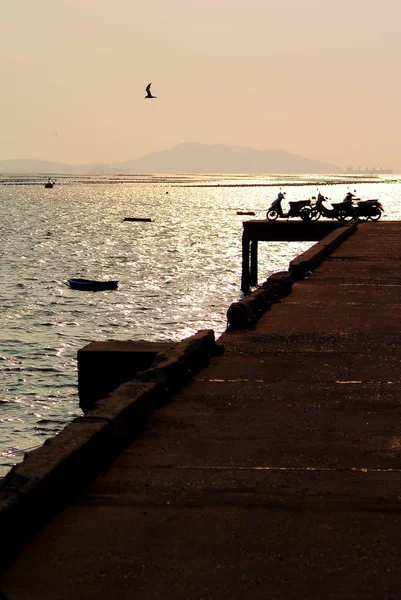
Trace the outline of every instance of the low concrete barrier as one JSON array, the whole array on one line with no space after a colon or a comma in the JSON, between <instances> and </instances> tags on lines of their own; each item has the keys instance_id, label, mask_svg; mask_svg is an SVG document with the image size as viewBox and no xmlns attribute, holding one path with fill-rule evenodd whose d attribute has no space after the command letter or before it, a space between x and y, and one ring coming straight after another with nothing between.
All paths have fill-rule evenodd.
<instances>
[{"instance_id":1,"label":"low concrete barrier","mask_svg":"<svg viewBox=\"0 0 401 600\"><path fill-rule=\"evenodd\" d=\"M224 349L222 345L215 343L214 330L207 330L194 335L178 343L167 351L161 352L156 356L154 361L149 369L137 373L136 377L136 381L151 382L157 383L160 387L160 394L168 401L170 397L191 380L194 374L209 364L210 356L223 354ZM163 398L161 398L159 404L163 402Z\"/></svg>"},{"instance_id":2,"label":"low concrete barrier","mask_svg":"<svg viewBox=\"0 0 401 600\"><path fill-rule=\"evenodd\" d=\"M229 329L248 329L255 326L259 317L267 310L270 310L272 304L292 292L293 274L287 270L270 275L262 285L249 295L235 303L232 303L227 311L227 325Z\"/></svg>"},{"instance_id":3,"label":"low concrete barrier","mask_svg":"<svg viewBox=\"0 0 401 600\"><path fill-rule=\"evenodd\" d=\"M294 277L292 272L288 271L280 271L269 276L266 281L266 285L273 284L275 287L275 289L279 296L280 297L284 297L291 293Z\"/></svg>"},{"instance_id":4,"label":"low concrete barrier","mask_svg":"<svg viewBox=\"0 0 401 600\"><path fill-rule=\"evenodd\" d=\"M275 301L291 293L294 280L303 278L318 265L346 239L357 229L357 223L351 223L335 229L305 252L298 256L290 262L288 271L282 271L271 275L258 289L239 301L231 304L227 312L227 329L249 329L255 326L258 319L265 310L269 310Z\"/></svg>"},{"instance_id":5,"label":"low concrete barrier","mask_svg":"<svg viewBox=\"0 0 401 600\"><path fill-rule=\"evenodd\" d=\"M188 383L197 372L209 363L211 355L222 353L223 347L215 342L214 331L204 330L159 352L153 366L138 373L133 380L120 385L105 398L97 401L85 414L68 425L56 436L46 441L43 446L26 454L23 462L12 468L0 485L0 528L2 540L0 547L0 570L4 568L14 559L15 552L87 484L113 460L120 451L143 431L153 410L170 399L173 393Z\"/></svg>"},{"instance_id":6,"label":"low concrete barrier","mask_svg":"<svg viewBox=\"0 0 401 600\"><path fill-rule=\"evenodd\" d=\"M329 234L306 251L298 256L290 262L289 271L293 274L295 279L302 279L306 274L315 268L346 239L357 229L357 223L350 223L341 227Z\"/></svg>"}]
</instances>

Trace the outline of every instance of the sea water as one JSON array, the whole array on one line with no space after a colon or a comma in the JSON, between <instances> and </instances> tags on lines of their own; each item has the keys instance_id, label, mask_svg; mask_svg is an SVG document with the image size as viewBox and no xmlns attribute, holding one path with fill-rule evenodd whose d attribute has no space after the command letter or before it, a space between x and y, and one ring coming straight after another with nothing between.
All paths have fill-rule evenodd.
<instances>
[{"instance_id":1,"label":"sea water","mask_svg":"<svg viewBox=\"0 0 401 600\"><path fill-rule=\"evenodd\" d=\"M286 201L305 199L317 194L317 188L334 201L341 201L350 188L363 198L379 198L384 207L384 219L401 220L401 177L356 178L311 176L154 176L148 175L58 176L53 190L43 188L48 176L4 176L0 177L0 242L1 252L0 287L0 477L23 458L24 452L40 445L81 413L77 393L77 351L91 341L112 339L123 340L178 341L202 329L213 329L217 338L225 329L227 307L240 298L242 222L248 218L264 219L267 209L281 187L286 193ZM309 247L311 243L270 243L259 245L259 276L261 281L275 271L287 269L290 260ZM70 290L64 283L71 277L119 281L116 291L88 292ZM150 222L124 221L124 218L151 218ZM240 212L254 211L255 216L236 215Z\"/></svg>"}]
</instances>

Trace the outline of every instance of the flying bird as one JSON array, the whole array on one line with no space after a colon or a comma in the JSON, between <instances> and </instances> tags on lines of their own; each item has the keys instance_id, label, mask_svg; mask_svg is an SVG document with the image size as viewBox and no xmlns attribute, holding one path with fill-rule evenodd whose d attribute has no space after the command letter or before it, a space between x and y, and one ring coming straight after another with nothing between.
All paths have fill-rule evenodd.
<instances>
[{"instance_id":1,"label":"flying bird","mask_svg":"<svg viewBox=\"0 0 401 600\"><path fill-rule=\"evenodd\" d=\"M157 97L152 95L151 91L150 90L151 84L150 82L146 88L147 96L146 94L145 99L150 98L157 98Z\"/></svg>"}]
</instances>

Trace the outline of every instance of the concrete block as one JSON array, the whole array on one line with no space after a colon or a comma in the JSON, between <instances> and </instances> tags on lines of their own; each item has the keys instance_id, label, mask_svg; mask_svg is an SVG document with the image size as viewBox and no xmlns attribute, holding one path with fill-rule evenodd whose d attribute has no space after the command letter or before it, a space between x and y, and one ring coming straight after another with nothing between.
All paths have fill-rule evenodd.
<instances>
[{"instance_id":1,"label":"concrete block","mask_svg":"<svg viewBox=\"0 0 401 600\"><path fill-rule=\"evenodd\" d=\"M132 380L138 371L142 371L150 367L157 354L174 346L176 344L165 343L121 341L92 342L78 351L78 389L81 409L86 412L94 405L96 401L107 396L109 392L118 387L121 383Z\"/></svg>"},{"instance_id":2,"label":"concrete block","mask_svg":"<svg viewBox=\"0 0 401 600\"><path fill-rule=\"evenodd\" d=\"M256 316L253 312L250 304L244 300L239 301L231 304L227 311L227 318L228 326L233 329L248 329L255 325L257 320Z\"/></svg>"},{"instance_id":3,"label":"concrete block","mask_svg":"<svg viewBox=\"0 0 401 600\"><path fill-rule=\"evenodd\" d=\"M114 390L105 398L96 402L94 408L88 411L84 418L89 420L104 419L108 421L112 427L111 433L113 438L121 440L133 438L146 427L150 413L158 404L158 398L160 394L157 384L151 382L134 381L124 383Z\"/></svg>"},{"instance_id":4,"label":"concrete block","mask_svg":"<svg viewBox=\"0 0 401 600\"><path fill-rule=\"evenodd\" d=\"M273 274L268 277L266 281L267 283L271 283L276 284L276 291L280 297L284 297L291 293L292 289L292 286L294 278L293 273L289 271L282 271Z\"/></svg>"},{"instance_id":5,"label":"concrete block","mask_svg":"<svg viewBox=\"0 0 401 600\"><path fill-rule=\"evenodd\" d=\"M144 371L137 373L135 380L153 382L159 384L159 398L161 403L168 401L173 394L184 386L193 378L194 374L198 372L209 364L211 356L222 353L222 346L216 344L213 330L202 330L178 343L173 347L169 348L168 351L159 353L150 368Z\"/></svg>"}]
</instances>

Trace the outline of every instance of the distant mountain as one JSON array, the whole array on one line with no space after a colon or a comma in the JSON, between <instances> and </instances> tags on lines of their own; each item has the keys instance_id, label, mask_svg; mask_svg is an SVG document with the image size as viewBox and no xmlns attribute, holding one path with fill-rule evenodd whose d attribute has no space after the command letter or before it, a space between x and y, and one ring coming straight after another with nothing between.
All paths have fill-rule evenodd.
<instances>
[{"instance_id":1,"label":"distant mountain","mask_svg":"<svg viewBox=\"0 0 401 600\"><path fill-rule=\"evenodd\" d=\"M289 174L324 174L343 173L344 169L340 166L307 158L277 149L261 151L249 148L223 145L209 145L194 143L183 143L165 151L151 153L140 158L113 164L101 164L69 165L47 161L31 160L10 160L0 161L0 172L7 173L82 173L133 173L216 173L239 174L256 173Z\"/></svg>"}]
</instances>

